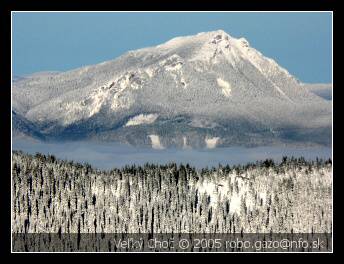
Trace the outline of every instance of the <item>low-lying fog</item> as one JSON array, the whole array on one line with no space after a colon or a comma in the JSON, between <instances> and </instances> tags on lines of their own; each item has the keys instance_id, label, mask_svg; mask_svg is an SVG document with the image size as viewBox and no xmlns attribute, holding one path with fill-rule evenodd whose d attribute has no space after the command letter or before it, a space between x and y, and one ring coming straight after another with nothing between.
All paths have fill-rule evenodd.
<instances>
[{"instance_id":1,"label":"low-lying fog","mask_svg":"<svg viewBox=\"0 0 344 264\"><path fill-rule=\"evenodd\" d=\"M257 147L253 148L235 147L204 149L199 150L191 149L186 150L180 149L165 149L159 150L148 148L136 148L131 146L114 143L77 142L53 143L35 142L22 139L13 139L12 150L21 150L33 154L40 152L44 154L52 154L61 159L73 160L81 163L86 162L97 168L104 169L110 169L116 167L121 167L130 164L142 165L145 163L165 164L171 162L181 163L185 164L187 163L198 168L229 164L231 165L238 164L243 164L272 157L275 161L279 161L284 156L304 157L307 159L314 159L317 157L327 159L332 157L332 150L328 147L292 147L288 146L284 147Z\"/></svg>"}]
</instances>

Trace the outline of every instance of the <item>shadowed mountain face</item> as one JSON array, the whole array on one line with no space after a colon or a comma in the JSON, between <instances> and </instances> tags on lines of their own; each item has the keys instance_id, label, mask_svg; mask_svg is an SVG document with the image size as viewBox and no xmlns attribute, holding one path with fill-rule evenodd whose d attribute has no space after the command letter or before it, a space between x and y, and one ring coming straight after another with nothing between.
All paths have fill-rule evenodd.
<instances>
[{"instance_id":1,"label":"shadowed mountain face","mask_svg":"<svg viewBox=\"0 0 344 264\"><path fill-rule=\"evenodd\" d=\"M47 72L17 79L13 86L13 111L14 131L44 140L65 140L94 139L104 141L115 141L137 145L149 145L158 149L174 146L184 148L213 147L236 145L249 146L286 143L331 145L331 102L320 97L310 91L273 60L265 57L261 53L250 46L247 40L243 38L237 39L220 30L184 37L178 37L160 45L129 52L114 60L61 73L51 73Z\"/></svg>"}]
</instances>

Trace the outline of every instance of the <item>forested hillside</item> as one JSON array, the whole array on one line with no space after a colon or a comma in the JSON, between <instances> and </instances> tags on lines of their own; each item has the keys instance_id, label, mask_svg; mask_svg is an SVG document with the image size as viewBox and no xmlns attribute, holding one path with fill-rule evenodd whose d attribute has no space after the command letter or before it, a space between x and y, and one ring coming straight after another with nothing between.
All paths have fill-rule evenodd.
<instances>
[{"instance_id":1,"label":"forested hillside","mask_svg":"<svg viewBox=\"0 0 344 264\"><path fill-rule=\"evenodd\" d=\"M157 233L161 232L172 233L235 233L278 232L287 233L294 232L317 233L332 232L332 160L318 160L310 162L300 158L283 158L281 163L275 164L272 159L242 166L220 166L210 169L206 168L198 171L188 165L169 164L164 166L148 164L144 166L130 166L109 171L101 171L93 168L89 165L57 160L54 156L28 155L21 152L13 152L13 194L13 224L12 228L14 233L95 233Z\"/></svg>"}]
</instances>

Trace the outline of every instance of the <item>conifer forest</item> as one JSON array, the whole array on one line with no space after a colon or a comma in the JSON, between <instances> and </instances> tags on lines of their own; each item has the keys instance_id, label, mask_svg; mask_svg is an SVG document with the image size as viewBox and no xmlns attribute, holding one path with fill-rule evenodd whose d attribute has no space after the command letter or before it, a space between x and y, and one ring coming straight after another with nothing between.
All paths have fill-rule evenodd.
<instances>
[{"instance_id":1,"label":"conifer forest","mask_svg":"<svg viewBox=\"0 0 344 264\"><path fill-rule=\"evenodd\" d=\"M165 165L147 164L143 166L128 166L107 171L98 170L89 165L56 159L53 155L31 155L14 151L12 159L12 233L241 233L332 233L332 161L319 159L312 161L307 161L303 158L284 157L279 163L269 160L235 166L221 166L197 170L189 165L172 163Z\"/></svg>"}]
</instances>

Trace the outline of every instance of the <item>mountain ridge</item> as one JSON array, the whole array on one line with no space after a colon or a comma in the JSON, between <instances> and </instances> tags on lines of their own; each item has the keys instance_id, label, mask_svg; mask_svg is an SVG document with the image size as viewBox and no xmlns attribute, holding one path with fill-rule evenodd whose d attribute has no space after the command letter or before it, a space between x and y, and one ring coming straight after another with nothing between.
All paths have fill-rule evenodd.
<instances>
[{"instance_id":1,"label":"mountain ridge","mask_svg":"<svg viewBox=\"0 0 344 264\"><path fill-rule=\"evenodd\" d=\"M154 145L152 138L158 137L161 146L175 146L182 147L186 144L195 147L207 147L209 140L216 141L212 146L268 144L285 141L289 142L310 141L316 144L330 144L331 126L331 103L312 93L285 69L250 46L248 41L243 38L235 39L222 30L210 32L203 32L193 36L177 37L157 46L130 51L113 60L60 73L37 75L16 81L13 85L13 108L17 115L34 124L36 130L46 139L69 139L86 138L109 141L118 141L136 145Z\"/></svg>"}]
</instances>

